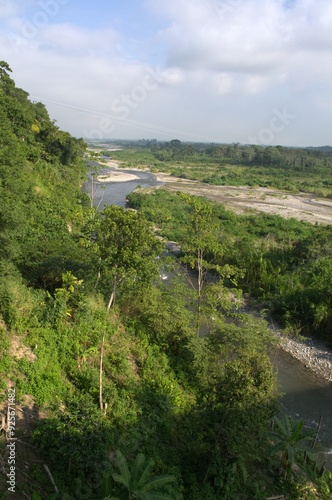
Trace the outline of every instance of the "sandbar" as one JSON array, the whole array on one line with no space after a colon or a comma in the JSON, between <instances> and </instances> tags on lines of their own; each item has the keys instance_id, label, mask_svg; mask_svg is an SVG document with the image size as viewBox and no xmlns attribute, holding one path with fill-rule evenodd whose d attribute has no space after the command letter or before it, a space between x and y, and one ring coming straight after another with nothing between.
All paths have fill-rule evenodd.
<instances>
[{"instance_id":1,"label":"sandbar","mask_svg":"<svg viewBox=\"0 0 332 500\"><path fill-rule=\"evenodd\" d=\"M118 172L112 172L104 175L101 175L97 177L98 182L104 182L108 183L109 182L125 182L139 179L140 178L136 175L128 173Z\"/></svg>"}]
</instances>

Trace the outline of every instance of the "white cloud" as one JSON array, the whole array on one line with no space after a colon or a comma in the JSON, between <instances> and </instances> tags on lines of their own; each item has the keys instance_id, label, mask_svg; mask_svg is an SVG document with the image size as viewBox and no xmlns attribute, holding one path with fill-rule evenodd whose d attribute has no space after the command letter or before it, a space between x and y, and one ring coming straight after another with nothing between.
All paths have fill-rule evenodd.
<instances>
[{"instance_id":1,"label":"white cloud","mask_svg":"<svg viewBox=\"0 0 332 500\"><path fill-rule=\"evenodd\" d=\"M181 132L184 138L203 137L224 142L242 141L266 126L273 115L273 109L287 105L297 118L275 139L276 143L298 144L331 142L329 134L332 124L331 96L332 76L331 60L332 52L332 2L328 0L193 0L148 0L144 2L158 19L158 26L163 26L147 37L135 35L135 40L115 29L109 12L104 14L109 20L109 27L95 28L82 27L73 21L61 23L56 15L50 16L45 23L36 24L39 2L30 2L34 9L31 16L9 8L14 2L0 0L7 13L0 29L2 57L12 66L14 81L34 96L46 99L51 112L62 127L70 130L77 135L82 135L84 130L97 130L105 116L113 122L114 128L108 131L111 136L167 136ZM23 4L15 1L16 7Z\"/></svg>"},{"instance_id":2,"label":"white cloud","mask_svg":"<svg viewBox=\"0 0 332 500\"><path fill-rule=\"evenodd\" d=\"M19 6L13 2L9 0L0 0L0 19L8 19L15 15L19 12Z\"/></svg>"}]
</instances>

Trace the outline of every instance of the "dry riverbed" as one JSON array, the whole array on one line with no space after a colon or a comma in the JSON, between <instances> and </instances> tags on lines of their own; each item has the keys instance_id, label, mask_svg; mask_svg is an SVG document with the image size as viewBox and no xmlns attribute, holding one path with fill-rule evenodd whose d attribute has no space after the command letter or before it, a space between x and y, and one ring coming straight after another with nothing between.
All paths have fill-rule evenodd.
<instances>
[{"instance_id":1,"label":"dry riverbed","mask_svg":"<svg viewBox=\"0 0 332 500\"><path fill-rule=\"evenodd\" d=\"M254 211L259 211L271 214L279 215L286 218L293 218L313 223L328 224L332 224L332 201L318 197L313 194L307 193L294 194L270 188L240 186L236 187L230 186L217 186L205 184L197 181L186 180L174 177L167 174L161 173L156 175L159 182L163 182L166 188L175 191L181 191L200 196L204 196L209 199L223 204L228 208L239 214Z\"/></svg>"}]
</instances>

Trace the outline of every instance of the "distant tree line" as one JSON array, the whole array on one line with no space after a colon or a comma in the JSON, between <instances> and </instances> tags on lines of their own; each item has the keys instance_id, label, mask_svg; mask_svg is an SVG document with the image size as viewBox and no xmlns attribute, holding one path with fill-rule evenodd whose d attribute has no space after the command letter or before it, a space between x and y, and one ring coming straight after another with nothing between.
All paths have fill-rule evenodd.
<instances>
[{"instance_id":1,"label":"distant tree line","mask_svg":"<svg viewBox=\"0 0 332 500\"><path fill-rule=\"evenodd\" d=\"M168 143L158 143L150 146L153 154L156 158L162 161L168 160L180 160L188 158L209 158L221 163L232 163L236 165L249 165L264 166L279 168L291 168L296 170L331 165L331 159L325 152L319 149L292 148L280 146L266 146L233 144L217 145L209 145L183 144L177 140L173 140Z\"/></svg>"}]
</instances>

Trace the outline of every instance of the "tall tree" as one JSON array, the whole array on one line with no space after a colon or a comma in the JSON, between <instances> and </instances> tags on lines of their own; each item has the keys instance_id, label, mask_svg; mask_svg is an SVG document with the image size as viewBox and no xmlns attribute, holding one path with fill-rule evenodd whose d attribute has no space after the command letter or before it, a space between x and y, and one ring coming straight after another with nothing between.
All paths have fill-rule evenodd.
<instances>
[{"instance_id":1,"label":"tall tree","mask_svg":"<svg viewBox=\"0 0 332 500\"><path fill-rule=\"evenodd\" d=\"M178 195L188 204L188 208L190 212L190 223L182 245L182 248L185 254L181 261L197 272L197 284L192 281L188 273L188 277L193 287L196 291L196 328L199 333L202 321L202 314L203 294L206 299L206 303L213 307L208 307L212 315L218 304L227 307L229 306L223 285L225 278L232 279L239 271L231 266L222 264L225 243L222 239L222 229L219 220L213 215L213 208L211 204L203 198L182 193ZM209 271L214 273L216 279L214 285L208 278Z\"/></svg>"},{"instance_id":2,"label":"tall tree","mask_svg":"<svg viewBox=\"0 0 332 500\"><path fill-rule=\"evenodd\" d=\"M163 246L153 233L150 223L138 213L134 211L115 206L106 206L93 224L91 238L94 243L98 260L100 280L108 297L108 310L114 303L117 290L126 285L138 291L140 287L144 286L158 276L158 266L155 258L161 253Z\"/></svg>"}]
</instances>

